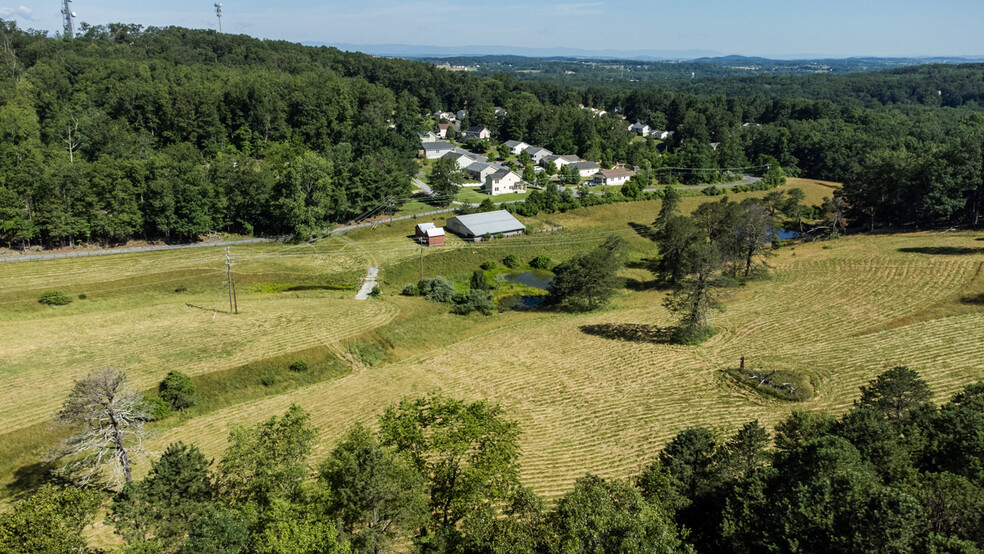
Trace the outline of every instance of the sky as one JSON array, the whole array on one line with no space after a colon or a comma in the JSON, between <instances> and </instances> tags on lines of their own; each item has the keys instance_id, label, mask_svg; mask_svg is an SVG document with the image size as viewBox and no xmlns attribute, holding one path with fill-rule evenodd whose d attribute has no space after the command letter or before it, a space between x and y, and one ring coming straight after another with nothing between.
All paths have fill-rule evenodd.
<instances>
[{"instance_id":1,"label":"sky","mask_svg":"<svg viewBox=\"0 0 984 554\"><path fill-rule=\"evenodd\" d=\"M984 55L984 0L784 0L642 0L563 2L524 0L495 0L490 2L436 0L384 1L224 0L222 24L224 32L300 42L364 44L405 44L442 46L499 45L538 48L568 47L587 50L662 51L706 50L729 54L772 57L825 56L878 56L883 57ZM195 28L217 28L213 0L168 0L153 2L141 0L74 0L71 5L79 20L94 24L120 22L159 26L174 25ZM60 0L0 0L0 19L16 20L20 27L60 31Z\"/></svg>"}]
</instances>

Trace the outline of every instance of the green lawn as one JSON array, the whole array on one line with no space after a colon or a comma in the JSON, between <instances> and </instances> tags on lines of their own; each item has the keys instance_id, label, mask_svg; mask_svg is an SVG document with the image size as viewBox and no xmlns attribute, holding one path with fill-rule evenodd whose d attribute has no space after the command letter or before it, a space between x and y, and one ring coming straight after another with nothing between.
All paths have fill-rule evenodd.
<instances>
[{"instance_id":1,"label":"green lawn","mask_svg":"<svg viewBox=\"0 0 984 554\"><path fill-rule=\"evenodd\" d=\"M462 188L458 194L457 199L462 202L475 203L480 203L487 198L491 198L495 203L523 200L528 196L529 192L519 193L501 194L494 197L472 188Z\"/></svg>"}]
</instances>

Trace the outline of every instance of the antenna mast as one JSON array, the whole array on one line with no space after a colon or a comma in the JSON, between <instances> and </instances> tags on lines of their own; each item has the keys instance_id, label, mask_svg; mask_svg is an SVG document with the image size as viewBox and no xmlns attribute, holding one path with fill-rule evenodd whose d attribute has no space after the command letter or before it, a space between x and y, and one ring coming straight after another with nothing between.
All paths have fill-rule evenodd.
<instances>
[{"instance_id":1,"label":"antenna mast","mask_svg":"<svg viewBox=\"0 0 984 554\"><path fill-rule=\"evenodd\" d=\"M73 18L75 17L75 13L71 11L71 9L69 5L72 0L63 0L63 7L61 11L64 19L64 36L70 39L74 38L74 25Z\"/></svg>"},{"instance_id":2,"label":"antenna mast","mask_svg":"<svg viewBox=\"0 0 984 554\"><path fill-rule=\"evenodd\" d=\"M219 33L222 33L221 19L222 17L222 3L215 3L214 5L216 13L218 20L218 27Z\"/></svg>"}]
</instances>

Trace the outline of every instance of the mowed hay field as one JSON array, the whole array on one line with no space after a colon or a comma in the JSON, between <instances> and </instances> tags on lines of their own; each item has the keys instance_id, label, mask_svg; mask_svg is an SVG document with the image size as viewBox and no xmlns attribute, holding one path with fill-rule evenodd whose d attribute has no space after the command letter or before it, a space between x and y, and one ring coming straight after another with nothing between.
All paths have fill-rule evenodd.
<instances>
[{"instance_id":1,"label":"mowed hay field","mask_svg":"<svg viewBox=\"0 0 984 554\"><path fill-rule=\"evenodd\" d=\"M405 242L413 221L353 233L309 246L260 246L233 250L241 259L242 282L334 281L353 278L370 263L379 263L385 284L383 297L359 303L346 291L260 293L243 284L238 317L187 306L223 307L221 250L209 249L198 262L165 252L154 262L140 261L151 275L174 270L221 273L192 279L186 293L173 293L174 285L142 287L53 309L25 305L0 316L3 331L0 424L9 430L44 421L54 413L72 381L94 367L113 364L128 370L140 386L151 386L172 368L192 373L217 371L249 359L368 335L391 347L389 358L375 365L359 365L345 377L233 405L162 428L151 444L157 452L174 439L197 443L212 457L220 457L231 427L251 424L284 412L293 402L311 412L322 437L315 454L322 458L353 422L372 423L388 404L440 388L451 395L496 401L522 426L522 478L539 493L555 498L587 471L604 476L627 476L649 461L669 438L688 426L705 425L724 435L751 418L772 426L793 408L843 410L857 397L857 387L887 368L904 362L922 373L941 399L966 384L984 378L984 309L960 299L983 292L984 235L970 232L859 236L782 248L772 260L772 278L729 291L725 312L712 316L719 333L702 346L680 347L644 339L622 340L628 331L650 336L673 322L662 304L664 293L652 289L621 293L610 308L589 315L539 312L460 317L422 299L395 296L405 282L416 280L418 250ZM629 239L637 261L655 251L628 223L648 224L659 210L659 202L637 202L537 217L530 224L566 226L567 231L472 245L455 243L425 253L425 273L467 276L484 260L549 251L556 262L600 243L612 231ZM2 281L16 300L67 284L54 274L84 275L93 289L120 278L153 280L122 257L13 265L21 277ZM802 371L814 376L819 386L815 397L798 405L763 396L730 380L721 370L737 366L740 355L753 367ZM804 188L812 204L831 192L831 185L802 180L791 184ZM43 288L25 284L33 271L49 280ZM684 199L686 209L720 198L695 197ZM645 270L629 269L625 275L637 280L648 279ZM93 274L84 263L104 264Z\"/></svg>"}]
</instances>

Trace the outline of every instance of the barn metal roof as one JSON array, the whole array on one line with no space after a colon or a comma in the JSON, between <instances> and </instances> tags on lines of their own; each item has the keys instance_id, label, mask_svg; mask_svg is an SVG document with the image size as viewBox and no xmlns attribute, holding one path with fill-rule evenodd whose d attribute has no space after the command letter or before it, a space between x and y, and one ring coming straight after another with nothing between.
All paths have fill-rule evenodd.
<instances>
[{"instance_id":1,"label":"barn metal roof","mask_svg":"<svg viewBox=\"0 0 984 554\"><path fill-rule=\"evenodd\" d=\"M502 210L458 216L452 219L458 221L468 232L471 236L481 236L487 233L491 235L498 233L507 233L525 229L525 225L518 220L511 214L507 211Z\"/></svg>"}]
</instances>

